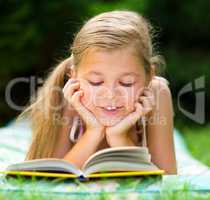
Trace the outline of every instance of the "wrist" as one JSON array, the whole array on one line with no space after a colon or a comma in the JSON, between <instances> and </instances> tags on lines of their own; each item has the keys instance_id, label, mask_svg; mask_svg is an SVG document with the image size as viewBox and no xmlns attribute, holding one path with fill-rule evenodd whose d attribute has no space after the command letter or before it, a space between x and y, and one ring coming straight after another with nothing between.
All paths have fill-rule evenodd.
<instances>
[{"instance_id":1,"label":"wrist","mask_svg":"<svg viewBox=\"0 0 210 200\"><path fill-rule=\"evenodd\" d=\"M92 129L87 129L84 134L91 138L93 141L97 141L100 142L104 139L105 135L105 129L103 128L90 128Z\"/></svg>"},{"instance_id":2,"label":"wrist","mask_svg":"<svg viewBox=\"0 0 210 200\"><path fill-rule=\"evenodd\" d=\"M106 130L106 136L109 137L114 137L119 138L124 137L128 137L129 132L127 131L122 132L116 131L112 131L114 130L109 131L109 130L110 129Z\"/></svg>"},{"instance_id":3,"label":"wrist","mask_svg":"<svg viewBox=\"0 0 210 200\"><path fill-rule=\"evenodd\" d=\"M111 147L118 146L133 146L135 145L133 141L131 139L127 133L119 135L117 134L106 134L106 138L108 143Z\"/></svg>"}]
</instances>

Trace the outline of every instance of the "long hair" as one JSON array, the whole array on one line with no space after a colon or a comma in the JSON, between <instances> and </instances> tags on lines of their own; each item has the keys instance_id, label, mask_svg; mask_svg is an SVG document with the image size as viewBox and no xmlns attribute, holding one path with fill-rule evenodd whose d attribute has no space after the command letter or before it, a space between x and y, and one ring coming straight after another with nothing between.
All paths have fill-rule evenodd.
<instances>
[{"instance_id":1,"label":"long hair","mask_svg":"<svg viewBox=\"0 0 210 200\"><path fill-rule=\"evenodd\" d=\"M26 157L26 159L34 159L48 157L52 157L53 153L62 123L62 111L64 103L64 98L62 92L65 82L65 77L67 72L73 64L76 70L78 68L82 58L89 50L93 48L97 49L98 48L110 51L125 48L130 48L134 54L144 62L144 68L147 75L151 73L152 69L155 68L155 73L162 62L163 63L160 56L155 54L155 53L152 43L153 30L151 24L140 14L132 11L122 10L114 10L116 11L105 12L97 15L88 20L75 35L73 41L72 46L70 46L70 53L72 56L60 62L49 75L42 87L38 90L36 99L19 115L21 116L28 115L32 123L32 142ZM74 58L72 62L72 57Z\"/></svg>"},{"instance_id":2,"label":"long hair","mask_svg":"<svg viewBox=\"0 0 210 200\"><path fill-rule=\"evenodd\" d=\"M72 57L62 60L51 72L50 72L43 85L37 92L37 96L33 98L33 102L18 116L17 121L25 117L29 118L31 122L32 134L32 140L28 153L27 151L26 160L42 158L47 157L51 157L57 141L58 137L58 133L60 128L64 122L62 116L62 110L65 104L64 98L63 96L62 89L64 86L67 72L73 63L72 62Z\"/></svg>"}]
</instances>

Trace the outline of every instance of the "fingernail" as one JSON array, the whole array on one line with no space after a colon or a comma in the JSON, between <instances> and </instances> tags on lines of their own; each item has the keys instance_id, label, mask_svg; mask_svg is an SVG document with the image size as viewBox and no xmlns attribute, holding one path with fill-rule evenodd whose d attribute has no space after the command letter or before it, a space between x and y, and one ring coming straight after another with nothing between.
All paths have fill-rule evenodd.
<instances>
[{"instance_id":1,"label":"fingernail","mask_svg":"<svg viewBox=\"0 0 210 200\"><path fill-rule=\"evenodd\" d=\"M79 81L75 79L70 79L70 83L77 83Z\"/></svg>"}]
</instances>

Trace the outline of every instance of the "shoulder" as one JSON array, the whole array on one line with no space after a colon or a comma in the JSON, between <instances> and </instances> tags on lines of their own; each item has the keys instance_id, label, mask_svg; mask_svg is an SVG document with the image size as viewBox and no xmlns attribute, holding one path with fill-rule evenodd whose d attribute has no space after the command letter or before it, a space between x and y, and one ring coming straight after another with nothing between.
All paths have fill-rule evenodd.
<instances>
[{"instance_id":1,"label":"shoulder","mask_svg":"<svg viewBox=\"0 0 210 200\"><path fill-rule=\"evenodd\" d=\"M156 107L155 110L158 111L162 110L166 110L167 107L172 107L172 95L169 86L169 81L163 77L158 76L154 76L150 84L150 86L153 92L155 99L156 103Z\"/></svg>"},{"instance_id":2,"label":"shoulder","mask_svg":"<svg viewBox=\"0 0 210 200\"><path fill-rule=\"evenodd\" d=\"M163 99L167 97L167 98L171 98L171 92L169 86L169 81L163 77L158 76L154 76L150 83L149 87L151 88L154 93L154 94L156 98L159 97L159 98L162 97Z\"/></svg>"},{"instance_id":3,"label":"shoulder","mask_svg":"<svg viewBox=\"0 0 210 200\"><path fill-rule=\"evenodd\" d=\"M160 90L170 91L169 86L169 82L166 78L159 76L154 76L151 81L150 85L153 90L162 89Z\"/></svg>"}]
</instances>

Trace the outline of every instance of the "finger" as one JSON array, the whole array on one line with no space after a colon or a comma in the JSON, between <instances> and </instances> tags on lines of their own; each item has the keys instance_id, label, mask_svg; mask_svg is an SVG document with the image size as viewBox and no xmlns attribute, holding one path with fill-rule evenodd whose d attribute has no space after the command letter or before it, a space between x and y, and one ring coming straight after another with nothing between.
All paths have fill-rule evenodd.
<instances>
[{"instance_id":1,"label":"finger","mask_svg":"<svg viewBox=\"0 0 210 200\"><path fill-rule=\"evenodd\" d=\"M139 97L139 102L142 102L146 100L147 102L148 100L150 105L153 109L155 106L155 100L153 95L148 95L150 96L143 96Z\"/></svg>"},{"instance_id":2,"label":"finger","mask_svg":"<svg viewBox=\"0 0 210 200\"><path fill-rule=\"evenodd\" d=\"M79 82L75 82L77 83L72 83L65 86L63 90L64 96L64 97L68 99L68 97L71 97L76 90L79 89L80 85Z\"/></svg>"},{"instance_id":3,"label":"finger","mask_svg":"<svg viewBox=\"0 0 210 200\"><path fill-rule=\"evenodd\" d=\"M135 104L135 108L136 108L132 115L133 119L132 119L134 122L135 124L136 122L144 113L143 110L144 112L143 108L143 104L138 102L136 103Z\"/></svg>"},{"instance_id":4,"label":"finger","mask_svg":"<svg viewBox=\"0 0 210 200\"><path fill-rule=\"evenodd\" d=\"M117 126L117 130L121 130L122 132L127 130L127 128L128 130L130 126L135 124L139 118L141 115L142 117L142 110L143 108L141 104L140 103L136 103L135 106L135 111L129 114L123 119L121 121Z\"/></svg>"},{"instance_id":5,"label":"finger","mask_svg":"<svg viewBox=\"0 0 210 200\"><path fill-rule=\"evenodd\" d=\"M135 106L135 111L129 114L124 118L116 125L113 127L112 128L112 133L116 132L117 133L122 133L128 131L133 124L134 126L137 121L142 115L142 105L140 103L136 103Z\"/></svg>"},{"instance_id":6,"label":"finger","mask_svg":"<svg viewBox=\"0 0 210 200\"><path fill-rule=\"evenodd\" d=\"M78 80L74 78L70 78L66 83L67 84L65 84L63 89L67 88L68 86L74 83L78 82Z\"/></svg>"},{"instance_id":7,"label":"finger","mask_svg":"<svg viewBox=\"0 0 210 200\"><path fill-rule=\"evenodd\" d=\"M142 95L144 92L145 88L143 87L139 88L139 91L137 93L138 97Z\"/></svg>"},{"instance_id":8,"label":"finger","mask_svg":"<svg viewBox=\"0 0 210 200\"><path fill-rule=\"evenodd\" d=\"M71 98L71 100L70 98L71 103L80 115L83 116L83 114L87 112L87 111L83 106L80 101L80 97L83 95L83 91L81 90L75 92L74 93Z\"/></svg>"},{"instance_id":9,"label":"finger","mask_svg":"<svg viewBox=\"0 0 210 200\"><path fill-rule=\"evenodd\" d=\"M74 87L78 87L74 85L76 84L74 83L78 83L78 80L74 78L70 78L64 86L63 91L64 97L66 101L67 107L67 108L71 110L74 109L72 105L70 103L69 99L72 95L76 89L79 89ZM71 88L72 87L74 88Z\"/></svg>"},{"instance_id":10,"label":"finger","mask_svg":"<svg viewBox=\"0 0 210 200\"><path fill-rule=\"evenodd\" d=\"M154 110L156 104L155 101L154 97L152 96L150 96L147 98L150 103L151 106Z\"/></svg>"},{"instance_id":11,"label":"finger","mask_svg":"<svg viewBox=\"0 0 210 200\"><path fill-rule=\"evenodd\" d=\"M143 110L143 115L144 115L151 111L153 107L152 107L151 103L146 96L145 98L141 98L144 100L142 100Z\"/></svg>"},{"instance_id":12,"label":"finger","mask_svg":"<svg viewBox=\"0 0 210 200\"><path fill-rule=\"evenodd\" d=\"M141 97L146 97L147 95L147 89L143 88L143 90L141 94L139 95L138 100L139 101Z\"/></svg>"},{"instance_id":13,"label":"finger","mask_svg":"<svg viewBox=\"0 0 210 200\"><path fill-rule=\"evenodd\" d=\"M89 122L93 123L97 120L96 119L93 115L89 110L85 108L80 101L80 97L83 95L83 91L82 90L78 90L80 91L76 91L72 96L71 99L71 103L75 109L86 123L90 123Z\"/></svg>"},{"instance_id":14,"label":"finger","mask_svg":"<svg viewBox=\"0 0 210 200\"><path fill-rule=\"evenodd\" d=\"M145 96L147 96L149 101L150 101L152 106L155 106L155 97L153 91L150 89L144 91Z\"/></svg>"},{"instance_id":15,"label":"finger","mask_svg":"<svg viewBox=\"0 0 210 200\"><path fill-rule=\"evenodd\" d=\"M154 106L155 102L155 98L154 93L151 89L146 89L145 88L144 93L143 95L139 97L139 99L143 99L141 98L142 96L147 98L147 99L152 103L150 104Z\"/></svg>"}]
</instances>

